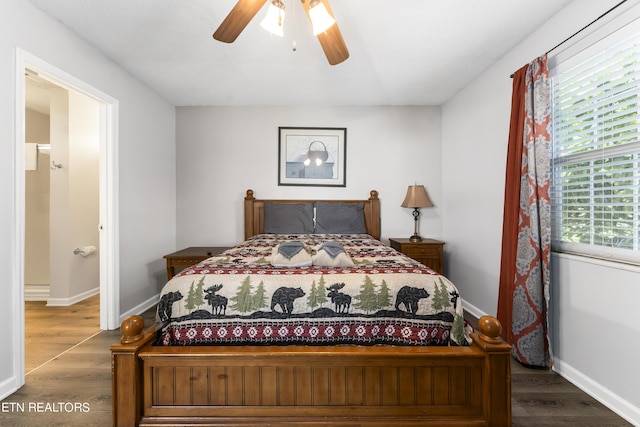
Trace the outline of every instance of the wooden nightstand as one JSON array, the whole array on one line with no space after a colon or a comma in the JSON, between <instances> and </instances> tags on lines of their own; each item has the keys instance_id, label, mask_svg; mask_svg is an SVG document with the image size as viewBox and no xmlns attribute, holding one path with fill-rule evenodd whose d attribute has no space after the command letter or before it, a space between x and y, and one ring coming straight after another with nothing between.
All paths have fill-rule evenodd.
<instances>
[{"instance_id":1,"label":"wooden nightstand","mask_svg":"<svg viewBox=\"0 0 640 427\"><path fill-rule=\"evenodd\" d=\"M412 242L407 238L389 238L390 246L413 259L429 267L438 273L443 274L444 267L443 256L443 249L445 242L432 239L424 239L419 242Z\"/></svg>"},{"instance_id":2,"label":"wooden nightstand","mask_svg":"<svg viewBox=\"0 0 640 427\"><path fill-rule=\"evenodd\" d=\"M167 276L170 280L175 274L175 267L188 267L196 264L210 257L221 253L230 248L231 247L188 247L188 248L163 256L166 260L167 270Z\"/></svg>"}]
</instances>

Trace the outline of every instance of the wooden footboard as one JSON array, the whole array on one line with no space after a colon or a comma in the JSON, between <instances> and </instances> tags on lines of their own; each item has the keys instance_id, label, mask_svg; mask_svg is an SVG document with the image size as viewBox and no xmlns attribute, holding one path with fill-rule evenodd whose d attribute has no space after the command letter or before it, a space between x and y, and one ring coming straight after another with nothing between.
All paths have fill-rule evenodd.
<instances>
[{"instance_id":1,"label":"wooden footboard","mask_svg":"<svg viewBox=\"0 0 640 427\"><path fill-rule=\"evenodd\" d=\"M483 317L479 322L479 331L473 334L474 343L468 347L431 347L355 346L309 347L300 346L248 347L237 346L169 347L153 346L155 327L143 332L143 321L138 315L123 321L121 341L112 346L113 403L113 422L115 426L184 425L247 426L391 426L511 426L510 347L499 338L500 325L494 317Z\"/></svg>"}]
</instances>

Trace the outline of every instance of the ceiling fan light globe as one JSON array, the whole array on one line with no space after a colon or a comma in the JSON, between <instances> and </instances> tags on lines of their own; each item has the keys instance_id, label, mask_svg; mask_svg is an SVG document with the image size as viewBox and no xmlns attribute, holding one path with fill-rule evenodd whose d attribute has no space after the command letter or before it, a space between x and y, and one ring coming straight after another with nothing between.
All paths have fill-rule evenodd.
<instances>
[{"instance_id":1,"label":"ceiling fan light globe","mask_svg":"<svg viewBox=\"0 0 640 427\"><path fill-rule=\"evenodd\" d=\"M283 30L283 26L285 15L284 5L280 0L270 2L267 12L265 17L260 24L262 28L268 31L273 34L283 37L284 35Z\"/></svg>"},{"instance_id":2,"label":"ceiling fan light globe","mask_svg":"<svg viewBox=\"0 0 640 427\"><path fill-rule=\"evenodd\" d=\"M314 6L314 2L312 2L309 9L309 17L312 23L313 30L313 34L317 35L324 32L333 25L334 25L336 21L329 13L325 6L322 2L318 2Z\"/></svg>"}]
</instances>

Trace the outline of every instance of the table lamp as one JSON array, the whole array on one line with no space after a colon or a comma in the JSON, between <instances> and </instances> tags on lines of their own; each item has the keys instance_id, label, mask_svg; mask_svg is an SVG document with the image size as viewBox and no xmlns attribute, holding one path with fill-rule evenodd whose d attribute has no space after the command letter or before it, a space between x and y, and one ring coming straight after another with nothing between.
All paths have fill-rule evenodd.
<instances>
[{"instance_id":1,"label":"table lamp","mask_svg":"<svg viewBox=\"0 0 640 427\"><path fill-rule=\"evenodd\" d=\"M401 205L403 207L412 208L414 209L412 214L414 218L414 234L408 239L412 242L419 242L423 239L418 233L418 220L420 213L419 208L424 207L432 207L433 205L430 200L423 185L409 185L405 198Z\"/></svg>"}]
</instances>

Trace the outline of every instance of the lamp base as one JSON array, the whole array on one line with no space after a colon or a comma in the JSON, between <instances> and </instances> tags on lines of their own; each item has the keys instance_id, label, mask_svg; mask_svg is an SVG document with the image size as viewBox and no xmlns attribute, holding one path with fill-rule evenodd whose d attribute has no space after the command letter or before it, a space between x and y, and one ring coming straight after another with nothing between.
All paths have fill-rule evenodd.
<instances>
[{"instance_id":1,"label":"lamp base","mask_svg":"<svg viewBox=\"0 0 640 427\"><path fill-rule=\"evenodd\" d=\"M422 241L422 237L418 234L418 221L419 215L420 213L418 208L416 207L413 212L412 214L414 218L414 234L409 238L410 242L418 242Z\"/></svg>"}]
</instances>

